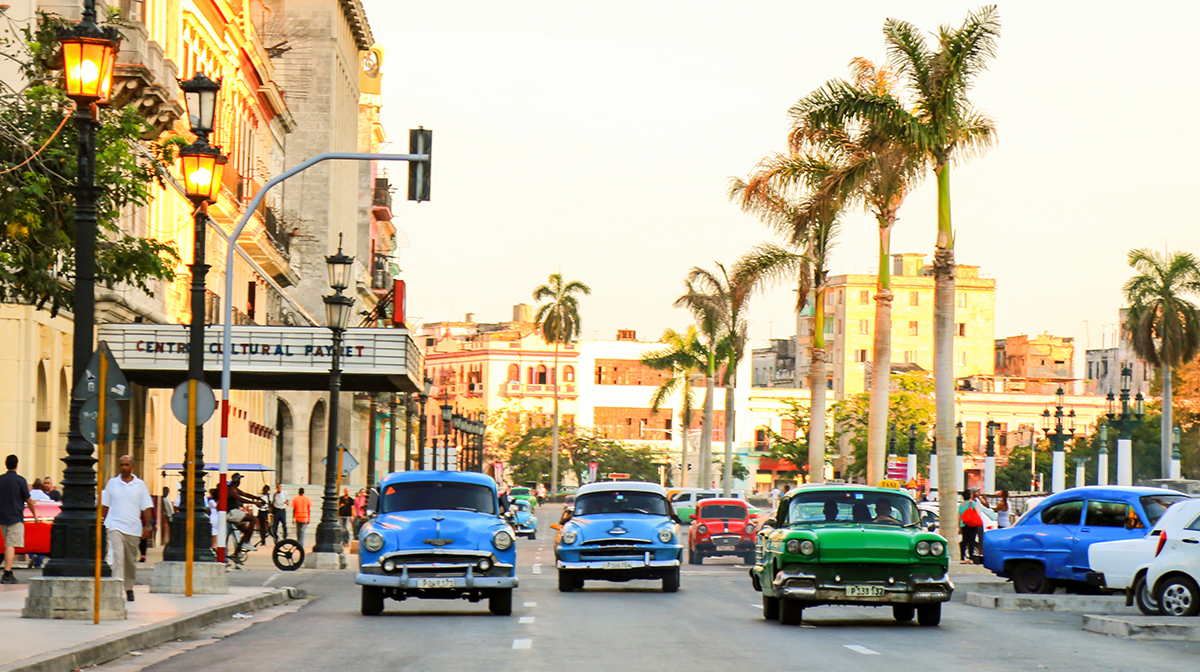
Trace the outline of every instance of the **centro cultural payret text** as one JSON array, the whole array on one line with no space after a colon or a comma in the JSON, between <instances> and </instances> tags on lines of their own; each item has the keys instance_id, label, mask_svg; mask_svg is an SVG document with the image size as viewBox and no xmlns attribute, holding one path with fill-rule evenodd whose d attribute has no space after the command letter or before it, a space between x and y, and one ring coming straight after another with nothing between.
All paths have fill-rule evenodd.
<instances>
[{"instance_id":1,"label":"centro cultural payret text","mask_svg":"<svg viewBox=\"0 0 1200 672\"><path fill-rule=\"evenodd\" d=\"M233 345L232 354L271 356L295 356L291 345L242 343ZM188 344L184 342L167 342L145 341L138 340L135 349L140 352L159 353L186 354L189 350ZM314 356L319 357L332 356L332 347L317 345L305 345L303 356ZM344 346L344 357L363 357L363 351L367 346ZM223 354L222 344L218 342L208 344L209 352L215 354Z\"/></svg>"}]
</instances>

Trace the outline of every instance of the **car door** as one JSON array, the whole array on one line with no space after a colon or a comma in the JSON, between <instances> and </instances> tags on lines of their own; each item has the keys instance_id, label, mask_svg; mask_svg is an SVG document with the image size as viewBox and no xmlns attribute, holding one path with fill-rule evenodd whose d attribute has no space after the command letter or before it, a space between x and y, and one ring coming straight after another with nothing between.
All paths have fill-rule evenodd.
<instances>
[{"instance_id":1,"label":"car door","mask_svg":"<svg viewBox=\"0 0 1200 672\"><path fill-rule=\"evenodd\" d=\"M1130 539L1144 536L1145 528L1131 504L1124 501L1088 499L1083 521L1072 550L1069 566L1078 580L1085 580L1085 574L1089 571L1088 548L1094 543Z\"/></svg>"},{"instance_id":2,"label":"car door","mask_svg":"<svg viewBox=\"0 0 1200 672\"><path fill-rule=\"evenodd\" d=\"M1062 579L1075 579L1075 572L1070 569L1071 554L1074 549L1083 517L1084 500L1068 500L1053 504L1042 511L1041 516L1042 529L1038 535L1041 544L1046 574L1049 578Z\"/></svg>"},{"instance_id":3,"label":"car door","mask_svg":"<svg viewBox=\"0 0 1200 672\"><path fill-rule=\"evenodd\" d=\"M1180 533L1180 555L1183 560L1179 567L1195 579L1200 579L1200 516L1196 516Z\"/></svg>"}]
</instances>

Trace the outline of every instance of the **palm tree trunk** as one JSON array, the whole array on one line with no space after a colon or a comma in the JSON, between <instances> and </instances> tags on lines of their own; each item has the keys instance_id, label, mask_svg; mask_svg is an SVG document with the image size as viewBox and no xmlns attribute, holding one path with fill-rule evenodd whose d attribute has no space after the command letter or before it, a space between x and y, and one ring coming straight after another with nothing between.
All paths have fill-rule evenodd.
<instances>
[{"instance_id":1,"label":"palm tree trunk","mask_svg":"<svg viewBox=\"0 0 1200 672\"><path fill-rule=\"evenodd\" d=\"M891 290L890 257L890 243L891 223L879 226L879 263L876 302L873 361L869 403L867 484L876 485L886 477L886 434L888 422L890 388L892 311L893 295Z\"/></svg>"},{"instance_id":2,"label":"palm tree trunk","mask_svg":"<svg viewBox=\"0 0 1200 672\"><path fill-rule=\"evenodd\" d=\"M1161 426L1161 478L1167 479L1171 477L1170 470L1171 466L1173 443L1173 409L1172 376L1172 368L1165 356L1162 368L1162 403ZM1169 352L1164 354L1169 356Z\"/></svg>"},{"instance_id":3,"label":"palm tree trunk","mask_svg":"<svg viewBox=\"0 0 1200 672\"><path fill-rule=\"evenodd\" d=\"M681 459L680 467L681 471L679 480L677 482L677 487L687 487L689 478L688 469L689 439L691 419L691 409L685 398L685 407L681 415L683 425L681 429L682 438ZM685 396L690 393L690 387L691 383L690 378L685 381L685 387L684 392Z\"/></svg>"},{"instance_id":4,"label":"palm tree trunk","mask_svg":"<svg viewBox=\"0 0 1200 672\"><path fill-rule=\"evenodd\" d=\"M553 375L554 379L554 398L552 432L551 480L550 497L556 496L558 488L559 436L559 377L558 366L559 344L556 340L555 346L554 365Z\"/></svg>"},{"instance_id":5,"label":"palm tree trunk","mask_svg":"<svg viewBox=\"0 0 1200 672\"><path fill-rule=\"evenodd\" d=\"M794 342L794 350L793 371L794 387L797 389L803 389L803 379L799 376L800 361L802 349L802 331L803 321L802 312L799 308L799 300L807 297L798 297L796 316Z\"/></svg>"},{"instance_id":6,"label":"palm tree trunk","mask_svg":"<svg viewBox=\"0 0 1200 672\"><path fill-rule=\"evenodd\" d=\"M715 375L713 359L710 354L708 370L706 377L706 390L700 447L698 485L702 488L708 488L711 484L711 439L713 423L713 401L715 382Z\"/></svg>"},{"instance_id":7,"label":"palm tree trunk","mask_svg":"<svg viewBox=\"0 0 1200 672\"><path fill-rule=\"evenodd\" d=\"M955 452L956 438L954 433L955 413L953 348L954 344L955 274L954 244L950 216L949 164L940 161L936 171L938 186L938 237L933 266L935 275L934 343L936 437L943 459L938 459L939 511L940 528L946 532L949 558L957 558L959 551L959 523L956 487L957 481Z\"/></svg>"},{"instance_id":8,"label":"palm tree trunk","mask_svg":"<svg viewBox=\"0 0 1200 672\"><path fill-rule=\"evenodd\" d=\"M724 459L722 479L723 497L730 497L732 486L733 438L735 415L735 383L728 369L726 376L725 412L724 451Z\"/></svg>"},{"instance_id":9,"label":"palm tree trunk","mask_svg":"<svg viewBox=\"0 0 1200 672\"><path fill-rule=\"evenodd\" d=\"M809 470L809 483L824 483L824 468L826 425L826 360L824 332L824 304L823 287L815 293L813 338L810 359L810 415L808 445Z\"/></svg>"}]
</instances>

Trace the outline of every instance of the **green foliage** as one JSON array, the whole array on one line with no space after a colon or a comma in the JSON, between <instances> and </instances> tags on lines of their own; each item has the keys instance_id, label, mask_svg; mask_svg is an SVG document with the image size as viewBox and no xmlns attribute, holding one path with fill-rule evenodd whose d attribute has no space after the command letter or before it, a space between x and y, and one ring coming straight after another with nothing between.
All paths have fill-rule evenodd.
<instances>
[{"instance_id":1,"label":"green foliage","mask_svg":"<svg viewBox=\"0 0 1200 672\"><path fill-rule=\"evenodd\" d=\"M790 420L795 428L794 438L790 439L768 428L767 432L769 440L769 458L777 460L785 460L798 467L799 471L786 472L790 475L799 475L809 463L809 445L810 409L799 401L794 399L783 399L784 408L777 416L784 420ZM826 455L831 449L833 445L826 445Z\"/></svg>"},{"instance_id":2,"label":"green foliage","mask_svg":"<svg viewBox=\"0 0 1200 672\"><path fill-rule=\"evenodd\" d=\"M579 335L581 326L577 300L573 294L590 295L591 291L587 285L578 281L564 282L562 274L557 273L549 275L549 282L536 288L532 296L537 302L548 301L539 307L534 320L542 328L544 337L547 343L568 344Z\"/></svg>"},{"instance_id":3,"label":"green foliage","mask_svg":"<svg viewBox=\"0 0 1200 672\"><path fill-rule=\"evenodd\" d=\"M560 431L559 483L568 470L575 475L577 482L582 483L588 471L588 462L598 462L598 474L617 473L629 473L631 479L658 482L660 460L649 447L629 444L600 437L593 431L566 425ZM533 426L523 423L509 429L497 439L501 454L507 453L508 472L513 483L548 482L551 468L552 440L550 427Z\"/></svg>"},{"instance_id":4,"label":"green foliage","mask_svg":"<svg viewBox=\"0 0 1200 672\"><path fill-rule=\"evenodd\" d=\"M890 394L888 424L896 426L898 455L908 455L908 442L907 433L910 425L917 424L917 442L918 472L922 473L927 466L931 446L928 433L934 425L935 411L933 382L927 372L909 372L891 375L895 387ZM865 476L867 456L867 434L869 418L869 393L865 392L844 399L834 404L832 410L837 428L836 437L848 436L855 459L849 464L843 477Z\"/></svg>"},{"instance_id":5,"label":"green foliage","mask_svg":"<svg viewBox=\"0 0 1200 672\"><path fill-rule=\"evenodd\" d=\"M735 456L732 467L732 476L734 480L746 480L749 476L749 471L745 464L741 461L740 456Z\"/></svg>"},{"instance_id":6,"label":"green foliage","mask_svg":"<svg viewBox=\"0 0 1200 672\"><path fill-rule=\"evenodd\" d=\"M11 300L27 302L55 313L73 303L70 279L74 272L74 188L77 172L77 132L74 123L62 120L73 112L73 104L56 85L60 60L56 36L63 19L41 14L35 27L23 29L24 44L4 43L4 55L16 61L28 84L22 91L0 90L0 196L0 264L0 290ZM128 235L118 229L122 211L147 204L171 154L155 143L147 148L148 159L135 149L147 126L134 109L100 109L97 135L96 182L98 201L97 282L106 285L129 284L151 294L151 280L172 280L179 257L172 244Z\"/></svg>"},{"instance_id":7,"label":"green foliage","mask_svg":"<svg viewBox=\"0 0 1200 672\"><path fill-rule=\"evenodd\" d=\"M1138 356L1157 368L1164 365L1173 367L1194 359L1200 352L1200 309L1188 298L1200 295L1200 261L1190 253L1178 252L1161 255L1149 248L1130 251L1128 258L1129 264L1138 273L1126 282L1123 289L1129 308L1126 326L1132 336L1132 345Z\"/></svg>"}]
</instances>

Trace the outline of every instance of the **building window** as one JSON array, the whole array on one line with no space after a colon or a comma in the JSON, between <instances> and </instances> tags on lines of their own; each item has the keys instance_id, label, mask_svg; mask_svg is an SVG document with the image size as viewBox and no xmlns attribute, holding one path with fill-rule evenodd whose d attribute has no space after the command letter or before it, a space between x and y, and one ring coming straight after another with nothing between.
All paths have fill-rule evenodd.
<instances>
[{"instance_id":1,"label":"building window","mask_svg":"<svg viewBox=\"0 0 1200 672\"><path fill-rule=\"evenodd\" d=\"M917 351L913 350L904 352L904 363L917 364Z\"/></svg>"},{"instance_id":2,"label":"building window","mask_svg":"<svg viewBox=\"0 0 1200 672\"><path fill-rule=\"evenodd\" d=\"M755 451L765 451L770 448L769 435L765 428L760 428L755 430Z\"/></svg>"},{"instance_id":3,"label":"building window","mask_svg":"<svg viewBox=\"0 0 1200 672\"><path fill-rule=\"evenodd\" d=\"M526 379L527 384L534 384L535 380L535 376L533 367L531 366L527 368L527 381Z\"/></svg>"},{"instance_id":4,"label":"building window","mask_svg":"<svg viewBox=\"0 0 1200 672\"><path fill-rule=\"evenodd\" d=\"M870 301L870 292L867 290L861 290L859 293L859 305L868 305Z\"/></svg>"},{"instance_id":5,"label":"building window","mask_svg":"<svg viewBox=\"0 0 1200 672\"><path fill-rule=\"evenodd\" d=\"M868 351L865 349L859 349L855 351L855 362L864 363L868 361Z\"/></svg>"},{"instance_id":6,"label":"building window","mask_svg":"<svg viewBox=\"0 0 1200 672\"><path fill-rule=\"evenodd\" d=\"M909 294L909 306L919 306L919 292L915 291L911 291Z\"/></svg>"},{"instance_id":7,"label":"building window","mask_svg":"<svg viewBox=\"0 0 1200 672\"><path fill-rule=\"evenodd\" d=\"M967 307L967 294L959 292L958 297L958 307L963 308Z\"/></svg>"},{"instance_id":8,"label":"building window","mask_svg":"<svg viewBox=\"0 0 1200 672\"><path fill-rule=\"evenodd\" d=\"M508 374L507 379L509 382L513 382L520 383L520 370L518 364L511 364L508 368Z\"/></svg>"},{"instance_id":9,"label":"building window","mask_svg":"<svg viewBox=\"0 0 1200 672\"><path fill-rule=\"evenodd\" d=\"M833 334L833 324L834 326L833 318L825 318L824 333L829 334Z\"/></svg>"},{"instance_id":10,"label":"building window","mask_svg":"<svg viewBox=\"0 0 1200 672\"><path fill-rule=\"evenodd\" d=\"M835 296L833 291L827 291L826 298L826 304L830 306L835 305Z\"/></svg>"},{"instance_id":11,"label":"building window","mask_svg":"<svg viewBox=\"0 0 1200 672\"><path fill-rule=\"evenodd\" d=\"M544 385L548 383L548 371L546 365L539 365L537 368L534 380L534 384Z\"/></svg>"},{"instance_id":12,"label":"building window","mask_svg":"<svg viewBox=\"0 0 1200 672\"><path fill-rule=\"evenodd\" d=\"M915 321L909 321L908 326L908 334L911 336L915 336L919 335L919 322Z\"/></svg>"},{"instance_id":13,"label":"building window","mask_svg":"<svg viewBox=\"0 0 1200 672\"><path fill-rule=\"evenodd\" d=\"M870 326L870 321L866 319L860 319L859 322L859 334L869 334Z\"/></svg>"},{"instance_id":14,"label":"building window","mask_svg":"<svg viewBox=\"0 0 1200 672\"><path fill-rule=\"evenodd\" d=\"M838 318L837 323L837 334L840 335L842 334L842 320Z\"/></svg>"},{"instance_id":15,"label":"building window","mask_svg":"<svg viewBox=\"0 0 1200 672\"><path fill-rule=\"evenodd\" d=\"M966 337L966 322L962 323L957 323L957 335L960 337Z\"/></svg>"},{"instance_id":16,"label":"building window","mask_svg":"<svg viewBox=\"0 0 1200 672\"><path fill-rule=\"evenodd\" d=\"M564 382L569 383L575 383L575 372L573 366L564 366L563 378Z\"/></svg>"},{"instance_id":17,"label":"building window","mask_svg":"<svg viewBox=\"0 0 1200 672\"><path fill-rule=\"evenodd\" d=\"M837 304L840 305L842 304L843 296L843 291L839 289L837 293Z\"/></svg>"},{"instance_id":18,"label":"building window","mask_svg":"<svg viewBox=\"0 0 1200 672\"><path fill-rule=\"evenodd\" d=\"M956 356L957 366L966 366L967 362L966 351L959 351Z\"/></svg>"}]
</instances>

